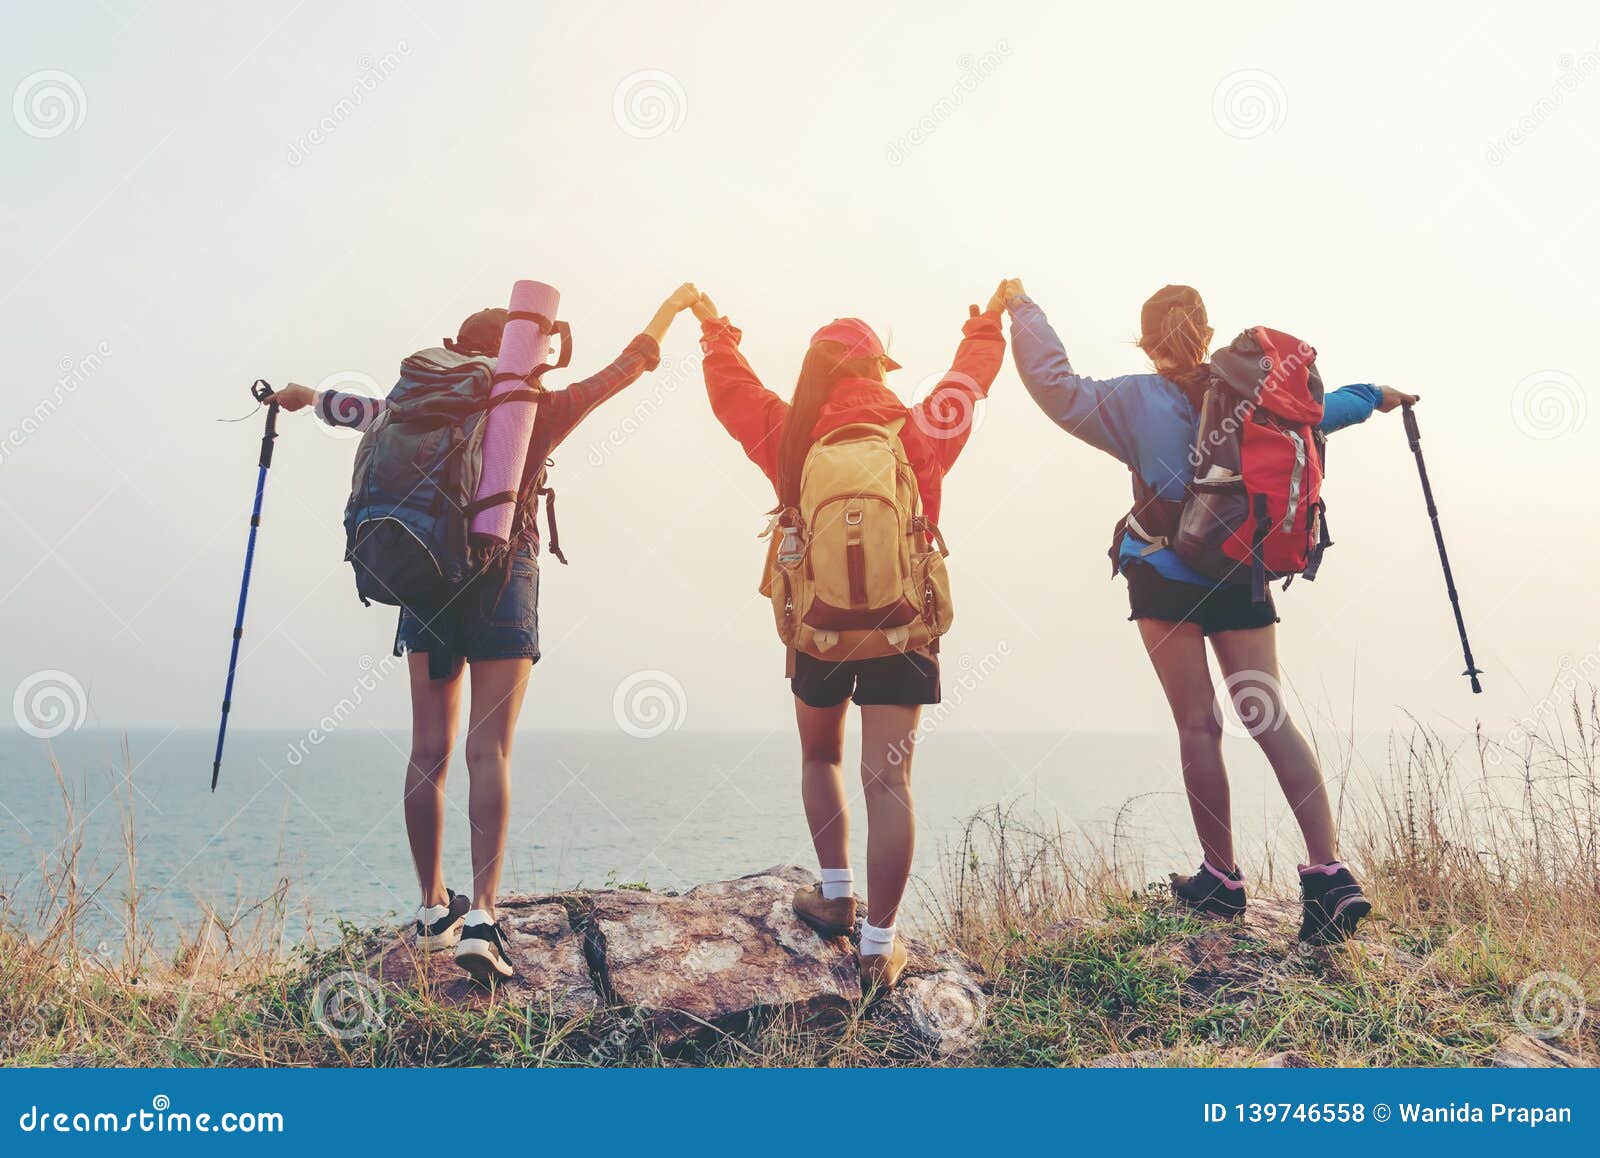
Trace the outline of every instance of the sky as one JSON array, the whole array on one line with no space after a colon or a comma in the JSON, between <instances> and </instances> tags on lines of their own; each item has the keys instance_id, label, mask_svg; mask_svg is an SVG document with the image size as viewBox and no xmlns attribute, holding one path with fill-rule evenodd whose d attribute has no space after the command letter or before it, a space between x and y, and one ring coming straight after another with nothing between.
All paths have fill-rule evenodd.
<instances>
[{"instance_id":1,"label":"sky","mask_svg":"<svg viewBox=\"0 0 1600 1158\"><path fill-rule=\"evenodd\" d=\"M247 392L253 379L387 391L402 359L530 277L556 284L576 341L572 377L604 366L680 281L695 280L744 331L747 356L773 389L788 394L810 330L840 314L872 321L905 368L890 381L908 399L949 364L967 309L1004 277L1022 277L1083 373L1104 377L1146 369L1133 341L1143 298L1169 281L1200 288L1220 338L1265 323L1311 341L1328 384L1377 381L1420 394L1424 443L1486 692L1470 696L1420 491L1397 415L1334 436L1326 491L1336 543L1318 580L1281 595L1280 653L1291 690L1316 721L1369 732L1408 721L1502 729L1549 706L1563 672L1594 670L1600 637L1594 606L1595 314L1600 301L1600 19L1591 3L1503 6L1302 5L822 4L195 4L11 3L0 40L0 258L0 691L17 707L56 688L75 725L134 729L212 726L221 696L261 428ZM600 410L554 456L567 567L545 560L540 615L545 649L522 720L529 729L612 729L626 695L656 695L674 729L767 729L792 710L768 608L756 593L768 484L709 415L688 315L669 334L661 368ZM956 621L945 647L950 729L1163 730L1170 725L1103 548L1129 497L1125 468L1046 422L1023 390L1008 357L973 438L944 488ZM235 727L304 728L352 698L364 724L401 727L409 720L405 679L386 664L394 613L358 603L340 529L355 442L285 414L266 500L234 709Z\"/></svg>"}]
</instances>

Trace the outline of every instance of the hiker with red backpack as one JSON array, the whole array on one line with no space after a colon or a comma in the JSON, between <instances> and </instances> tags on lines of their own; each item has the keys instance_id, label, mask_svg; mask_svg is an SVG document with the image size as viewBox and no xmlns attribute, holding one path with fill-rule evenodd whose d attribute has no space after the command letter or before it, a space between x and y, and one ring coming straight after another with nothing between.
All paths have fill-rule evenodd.
<instances>
[{"instance_id":1,"label":"hiker with red backpack","mask_svg":"<svg viewBox=\"0 0 1600 1158\"><path fill-rule=\"evenodd\" d=\"M766 390L740 350L741 332L703 295L692 309L702 324L703 371L713 413L776 489L762 593L771 599L775 623L786 650L801 747L801 792L810 833L821 868L821 884L801 888L792 899L797 915L828 936L849 936L857 920L841 756L850 701L862 710L861 773L868 820L866 917L859 939L863 990L892 988L905 967L907 951L895 933L896 917L910 873L915 834L910 774L922 706L940 702L939 639L949 629L952 612L939 517L942 483L970 436L974 411L1000 369L1005 348L997 297L982 314L973 305L952 365L925 400L909 409L886 385L886 373L899 368L870 327L856 318L837 319L813 333L790 400Z\"/></svg>"},{"instance_id":2,"label":"hiker with red backpack","mask_svg":"<svg viewBox=\"0 0 1600 1158\"><path fill-rule=\"evenodd\" d=\"M422 952L454 951L455 961L478 981L491 984L516 973L495 909L510 808L510 753L532 665L540 659L538 603L540 537L533 506L544 495L551 552L561 559L546 472L549 455L593 410L659 364L661 344L675 315L699 299L698 289L686 284L672 293L614 361L593 376L554 391L541 386L542 365L525 378L537 401L521 484L515 495L493 496L486 502L515 501L511 535L504 545L473 542L469 522L486 501L474 502L502 340L508 325L507 309L485 309L464 320L455 339L405 358L397 386L382 400L291 384L263 399L291 412L310 407L324 423L365 431L357 452L356 481L346 513L347 557L355 566L361 599L400 606L394 654L408 654L413 727L404 791L406 829L423 898L415 920L415 942ZM465 669L471 668L469 722L466 740L474 892L470 899L445 887L441 866L447 766L458 735ZM544 330L565 332L565 324L538 317Z\"/></svg>"},{"instance_id":3,"label":"hiker with red backpack","mask_svg":"<svg viewBox=\"0 0 1600 1158\"><path fill-rule=\"evenodd\" d=\"M1228 780L1221 753L1222 721L1204 651L1209 639L1236 710L1272 766L1307 843L1309 863L1300 867L1303 902L1302 940L1319 944L1347 937L1372 908L1349 869L1338 859L1336 828L1316 754L1286 713L1279 681L1275 629L1278 618L1267 584L1272 579L1313 578L1329 540L1321 491L1324 435L1418 400L1387 387L1352 384L1324 395L1314 349L1282 332L1258 326L1207 358L1213 334L1199 293L1187 286L1166 286L1143 304L1139 344L1156 371L1103 380L1078 376L1043 312L1014 278L997 291L1011 316L1014 358L1020 376L1037 405L1058 425L1130 467L1135 505L1117 525L1110 553L1114 571L1127 580L1131 612L1177 724L1185 787L1204 858L1194 875L1172 874L1173 896L1202 912L1232 917L1244 912L1246 889L1234 857Z\"/></svg>"}]
</instances>

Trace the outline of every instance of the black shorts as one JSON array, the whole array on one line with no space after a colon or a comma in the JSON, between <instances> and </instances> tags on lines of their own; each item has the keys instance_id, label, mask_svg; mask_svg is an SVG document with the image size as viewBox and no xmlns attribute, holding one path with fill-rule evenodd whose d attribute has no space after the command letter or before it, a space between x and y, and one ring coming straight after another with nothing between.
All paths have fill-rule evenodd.
<instances>
[{"instance_id":1,"label":"black shorts","mask_svg":"<svg viewBox=\"0 0 1600 1158\"><path fill-rule=\"evenodd\" d=\"M1124 567L1132 620L1151 619L1164 622L1197 624L1207 636L1229 631L1264 627L1279 621L1270 591L1264 601L1255 604L1249 583L1228 583L1210 587L1168 579L1147 563L1134 561Z\"/></svg>"},{"instance_id":2,"label":"black shorts","mask_svg":"<svg viewBox=\"0 0 1600 1158\"><path fill-rule=\"evenodd\" d=\"M795 696L810 707L819 708L833 707L852 699L858 706L881 705L908 706L938 704L941 697L939 664L936 656L917 652L870 659L829 662L796 650L791 687Z\"/></svg>"}]
</instances>

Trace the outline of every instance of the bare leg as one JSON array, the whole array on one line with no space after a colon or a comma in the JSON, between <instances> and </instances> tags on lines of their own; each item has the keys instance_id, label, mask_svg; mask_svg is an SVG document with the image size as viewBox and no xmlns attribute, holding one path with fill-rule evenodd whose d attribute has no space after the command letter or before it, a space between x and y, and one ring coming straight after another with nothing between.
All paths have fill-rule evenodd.
<instances>
[{"instance_id":1,"label":"bare leg","mask_svg":"<svg viewBox=\"0 0 1600 1158\"><path fill-rule=\"evenodd\" d=\"M469 808L473 870L473 906L495 916L495 903L502 869L510 805L509 766L515 727L525 693L532 664L528 658L472 662L470 717L466 753L470 779Z\"/></svg>"},{"instance_id":2,"label":"bare leg","mask_svg":"<svg viewBox=\"0 0 1600 1158\"><path fill-rule=\"evenodd\" d=\"M868 923L880 928L893 926L909 877L915 844L915 816L910 784L915 735L921 712L920 706L862 706L862 748L861 769L868 819L867 881Z\"/></svg>"},{"instance_id":3,"label":"bare leg","mask_svg":"<svg viewBox=\"0 0 1600 1158\"><path fill-rule=\"evenodd\" d=\"M443 905L447 898L441 863L445 809L444 788L448 762L456 738L462 682L460 670L449 680L429 680L427 654L409 654L408 659L412 706L412 742L404 788L404 810L408 839L425 906Z\"/></svg>"},{"instance_id":4,"label":"bare leg","mask_svg":"<svg viewBox=\"0 0 1600 1158\"><path fill-rule=\"evenodd\" d=\"M849 816L842 776L842 751L849 701L827 708L811 708L796 697L795 704L802 754L802 799L819 867L836 869L849 868Z\"/></svg>"},{"instance_id":5,"label":"bare leg","mask_svg":"<svg viewBox=\"0 0 1600 1158\"><path fill-rule=\"evenodd\" d=\"M1326 864L1337 859L1337 836L1329 799L1315 752L1293 722L1283 703L1276 649L1275 625L1225 632L1210 637L1239 717L1266 755L1287 798L1306 843L1310 864Z\"/></svg>"},{"instance_id":6,"label":"bare leg","mask_svg":"<svg viewBox=\"0 0 1600 1158\"><path fill-rule=\"evenodd\" d=\"M1221 751L1222 730L1205 653L1204 635L1199 625L1143 619L1136 621L1145 646L1167 698L1178 732L1182 771L1191 813L1205 858L1217 869L1228 872L1236 868L1231 828L1231 795Z\"/></svg>"}]
</instances>

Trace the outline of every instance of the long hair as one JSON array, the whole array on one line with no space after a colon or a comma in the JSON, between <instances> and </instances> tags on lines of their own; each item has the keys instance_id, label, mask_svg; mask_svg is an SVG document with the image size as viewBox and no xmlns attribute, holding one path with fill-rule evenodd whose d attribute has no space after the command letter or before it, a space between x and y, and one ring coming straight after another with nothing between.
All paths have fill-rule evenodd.
<instances>
[{"instance_id":1,"label":"long hair","mask_svg":"<svg viewBox=\"0 0 1600 1158\"><path fill-rule=\"evenodd\" d=\"M1197 292L1186 286L1168 286L1148 300L1142 312L1139 346L1151 360L1158 373L1181 387L1192 396L1204 388L1210 374L1205 364L1214 332L1209 325L1204 304Z\"/></svg>"},{"instance_id":2,"label":"long hair","mask_svg":"<svg viewBox=\"0 0 1600 1158\"><path fill-rule=\"evenodd\" d=\"M814 441L812 433L834 388L840 381L850 378L882 379L883 371L881 361L875 357L843 358L846 348L838 342L822 341L810 345L802 363L785 424L779 453L778 492L781 507L798 506L802 470L806 456Z\"/></svg>"}]
</instances>

